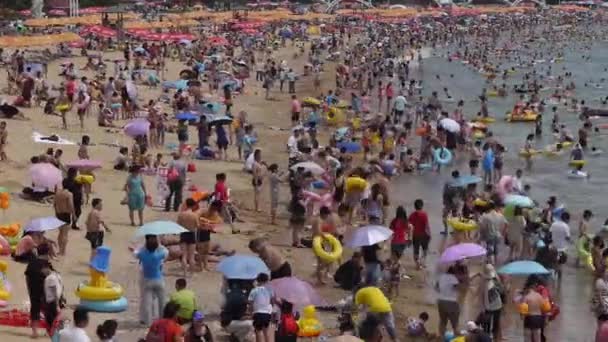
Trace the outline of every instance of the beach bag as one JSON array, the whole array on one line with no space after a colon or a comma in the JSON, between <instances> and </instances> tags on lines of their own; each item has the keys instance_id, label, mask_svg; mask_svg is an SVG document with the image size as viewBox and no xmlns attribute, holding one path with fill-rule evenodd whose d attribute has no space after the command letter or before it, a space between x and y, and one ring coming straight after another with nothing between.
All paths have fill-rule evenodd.
<instances>
[{"instance_id":1,"label":"beach bag","mask_svg":"<svg viewBox=\"0 0 608 342\"><path fill-rule=\"evenodd\" d=\"M283 314L281 317L281 321L279 327L279 331L278 335L281 336L295 336L298 332L299 327L298 326L297 322L293 315L289 314Z\"/></svg>"},{"instance_id":2,"label":"beach bag","mask_svg":"<svg viewBox=\"0 0 608 342\"><path fill-rule=\"evenodd\" d=\"M187 166L187 172L194 173L192 172L196 172L196 165L193 163L189 163Z\"/></svg>"}]
</instances>

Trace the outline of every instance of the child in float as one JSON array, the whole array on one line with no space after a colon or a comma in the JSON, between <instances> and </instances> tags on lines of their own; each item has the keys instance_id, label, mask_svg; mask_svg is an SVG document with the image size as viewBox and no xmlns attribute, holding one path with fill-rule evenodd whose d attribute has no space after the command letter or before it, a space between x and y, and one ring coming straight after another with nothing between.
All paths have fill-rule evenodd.
<instances>
[{"instance_id":1,"label":"child in float","mask_svg":"<svg viewBox=\"0 0 608 342\"><path fill-rule=\"evenodd\" d=\"M525 154L524 158L526 167L525 165L527 171L531 171L533 166L532 157L534 150L532 146L532 143L534 136L530 134L530 135L527 136L523 150Z\"/></svg>"},{"instance_id":2,"label":"child in float","mask_svg":"<svg viewBox=\"0 0 608 342\"><path fill-rule=\"evenodd\" d=\"M327 206L320 207L319 216L313 218L312 226L313 238L325 234L330 234L338 237L337 228L340 224L338 221L337 215L333 214ZM333 262L328 262L318 257L317 258L316 276L318 284L325 284L325 279L328 278Z\"/></svg>"},{"instance_id":3,"label":"child in float","mask_svg":"<svg viewBox=\"0 0 608 342\"><path fill-rule=\"evenodd\" d=\"M106 232L111 233L111 231L108 227L105 222L102 218L101 214L102 208L103 210L102 200L98 198L94 198L92 201L92 209L88 215L85 223L87 231L85 238L90 242L91 248L90 260L92 260L95 254L95 250L100 246L103 245L104 233L103 228Z\"/></svg>"}]
</instances>

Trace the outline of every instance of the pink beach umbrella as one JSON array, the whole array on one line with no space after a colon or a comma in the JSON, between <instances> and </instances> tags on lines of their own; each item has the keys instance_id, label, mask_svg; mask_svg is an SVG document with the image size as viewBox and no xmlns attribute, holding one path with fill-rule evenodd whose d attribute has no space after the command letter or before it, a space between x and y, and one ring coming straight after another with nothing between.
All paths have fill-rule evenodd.
<instances>
[{"instance_id":1,"label":"pink beach umbrella","mask_svg":"<svg viewBox=\"0 0 608 342\"><path fill-rule=\"evenodd\" d=\"M53 190L57 185L61 183L63 178L62 173L58 168L53 165L49 163L38 163L31 166L29 170L29 175L31 179L32 183L35 187L44 188L49 190Z\"/></svg>"},{"instance_id":2,"label":"pink beach umbrella","mask_svg":"<svg viewBox=\"0 0 608 342\"><path fill-rule=\"evenodd\" d=\"M287 277L273 280L268 284L273 291L275 296L291 303L297 307L303 307L309 305L321 306L327 304L325 300L320 296L310 283L306 282L295 277Z\"/></svg>"},{"instance_id":3,"label":"pink beach umbrella","mask_svg":"<svg viewBox=\"0 0 608 342\"><path fill-rule=\"evenodd\" d=\"M126 124L123 129L126 135L127 135L134 138L138 136L145 135L149 133L150 126L150 122L146 120L135 120Z\"/></svg>"},{"instance_id":4,"label":"pink beach umbrella","mask_svg":"<svg viewBox=\"0 0 608 342\"><path fill-rule=\"evenodd\" d=\"M84 159L81 159L77 160L71 161L65 164L67 165L65 166L72 167L79 169L85 169L92 170L97 169L102 167L102 163L100 161L94 160Z\"/></svg>"},{"instance_id":5,"label":"pink beach umbrella","mask_svg":"<svg viewBox=\"0 0 608 342\"><path fill-rule=\"evenodd\" d=\"M512 192L513 192L514 178L513 176L505 175L506 176L502 176L496 186L496 189L499 195L503 198L508 194Z\"/></svg>"}]
</instances>

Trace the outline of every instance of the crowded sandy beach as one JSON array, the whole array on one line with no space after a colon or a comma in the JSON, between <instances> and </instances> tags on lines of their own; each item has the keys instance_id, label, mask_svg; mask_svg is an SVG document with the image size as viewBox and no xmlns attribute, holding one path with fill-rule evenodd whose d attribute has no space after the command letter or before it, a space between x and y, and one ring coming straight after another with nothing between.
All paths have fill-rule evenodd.
<instances>
[{"instance_id":1,"label":"crowded sandy beach","mask_svg":"<svg viewBox=\"0 0 608 342\"><path fill-rule=\"evenodd\" d=\"M608 341L608 279L606 274L608 226L603 205L608 176L604 173L608 106L604 89L608 75L606 14L602 8L511 6L344 9L322 13L301 8L283 9L277 4L223 12L197 8L158 16L156 8L86 9L78 16L24 19L11 24L15 31L0 37L0 314L0 338L4 341L210 341L217 340L269 342L301 339L347 341Z\"/></svg>"}]
</instances>

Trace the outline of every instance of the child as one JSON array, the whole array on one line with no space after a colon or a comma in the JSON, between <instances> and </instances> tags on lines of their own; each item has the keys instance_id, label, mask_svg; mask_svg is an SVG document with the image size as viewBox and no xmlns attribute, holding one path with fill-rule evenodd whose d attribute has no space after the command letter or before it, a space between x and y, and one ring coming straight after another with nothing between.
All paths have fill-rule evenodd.
<instances>
[{"instance_id":1,"label":"child","mask_svg":"<svg viewBox=\"0 0 608 342\"><path fill-rule=\"evenodd\" d=\"M271 289L266 286L269 280L269 276L264 273L260 273L257 277L256 281L257 283L255 288L251 290L248 299L253 315L253 326L255 330L256 342L270 342L274 341L273 331L270 327L273 309L272 305L273 297L273 293Z\"/></svg>"},{"instance_id":2,"label":"child","mask_svg":"<svg viewBox=\"0 0 608 342\"><path fill-rule=\"evenodd\" d=\"M427 312L421 312L418 318L413 317L409 317L407 321L407 330L408 336L413 337L427 337L428 333L425 327L425 323L429 320L429 316Z\"/></svg>"},{"instance_id":3,"label":"child","mask_svg":"<svg viewBox=\"0 0 608 342\"><path fill-rule=\"evenodd\" d=\"M401 267L399 261L399 255L396 253L392 253L390 258L386 260L384 267L384 275L386 291L387 297L392 298L394 293L398 298L399 294L400 272Z\"/></svg>"},{"instance_id":4,"label":"child","mask_svg":"<svg viewBox=\"0 0 608 342\"><path fill-rule=\"evenodd\" d=\"M278 325L276 338L277 342L297 342L297 335L299 328L296 320L293 314L293 306L290 302L282 301L280 305L281 313Z\"/></svg>"},{"instance_id":5,"label":"child","mask_svg":"<svg viewBox=\"0 0 608 342\"><path fill-rule=\"evenodd\" d=\"M276 224L276 215L278 206L279 198L279 186L281 182L281 176L278 172L278 164L271 164L268 169L270 172L269 179L270 189L271 207L270 212L271 220L271 224L274 225Z\"/></svg>"},{"instance_id":6,"label":"child","mask_svg":"<svg viewBox=\"0 0 608 342\"><path fill-rule=\"evenodd\" d=\"M78 153L78 159L89 159L88 148L90 141L90 137L87 135L83 135ZM91 192L92 192L92 184L89 182L83 182L83 191L85 195L85 204L88 205ZM80 174L85 175L94 176L91 169L80 169Z\"/></svg>"},{"instance_id":7,"label":"child","mask_svg":"<svg viewBox=\"0 0 608 342\"><path fill-rule=\"evenodd\" d=\"M153 164L153 168L156 169L160 168L158 167L163 167L167 165L167 163L162 160L163 156L161 153L158 153L156 156L156 158Z\"/></svg>"},{"instance_id":8,"label":"child","mask_svg":"<svg viewBox=\"0 0 608 342\"><path fill-rule=\"evenodd\" d=\"M121 147L119 151L119 154L116 159L114 163L114 169L117 170L124 171L128 170L129 166L128 148L126 147Z\"/></svg>"},{"instance_id":9,"label":"child","mask_svg":"<svg viewBox=\"0 0 608 342\"><path fill-rule=\"evenodd\" d=\"M85 237L90 243L91 247L91 251L90 260L92 260L96 250L99 246L103 245L104 231L100 229L103 227L108 233L112 232L110 230L101 217L102 204L102 200L98 198L94 198L92 201L92 209L88 215L86 221L86 226L87 232Z\"/></svg>"},{"instance_id":10,"label":"child","mask_svg":"<svg viewBox=\"0 0 608 342\"><path fill-rule=\"evenodd\" d=\"M90 137L87 135L83 135L81 139L81 143L78 152L78 158L81 159L89 159L88 148L88 147L90 143Z\"/></svg>"}]
</instances>

